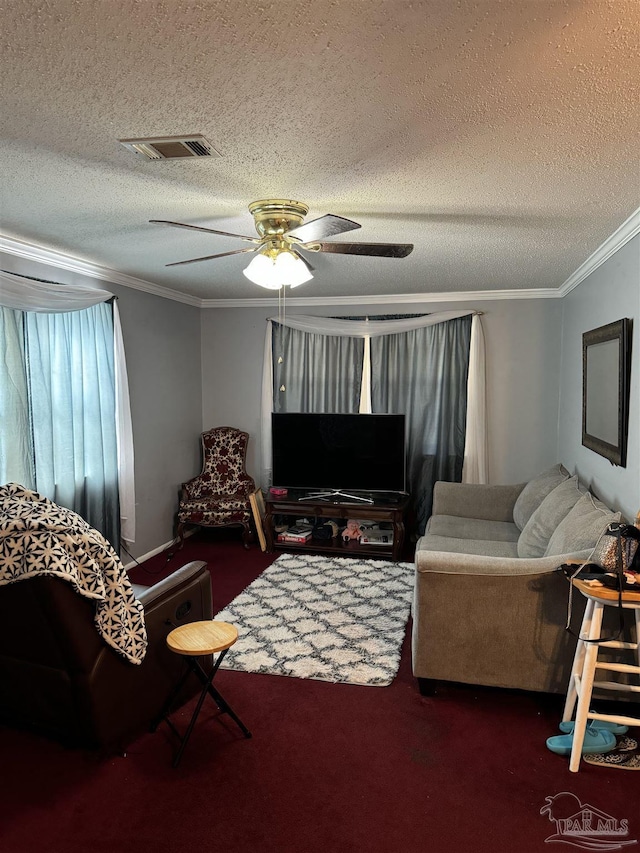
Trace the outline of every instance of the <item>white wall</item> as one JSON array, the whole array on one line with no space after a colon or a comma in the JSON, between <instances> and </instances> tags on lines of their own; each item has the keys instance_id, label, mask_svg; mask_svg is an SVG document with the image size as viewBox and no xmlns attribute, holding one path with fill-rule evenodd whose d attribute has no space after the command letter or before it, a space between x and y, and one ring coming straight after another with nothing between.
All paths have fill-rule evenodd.
<instances>
[{"instance_id":1,"label":"white wall","mask_svg":"<svg viewBox=\"0 0 640 853\"><path fill-rule=\"evenodd\" d=\"M173 539L180 484L201 471L200 434L202 430L202 383L199 309L133 289L108 284L107 288L118 296L129 380L135 452L137 528L135 546L128 548L135 557L146 553Z\"/></svg>"},{"instance_id":2,"label":"white wall","mask_svg":"<svg viewBox=\"0 0 640 853\"><path fill-rule=\"evenodd\" d=\"M571 471L576 473L608 504L622 511L627 519L632 520L640 508L640 236L636 236L589 276L563 299L562 339L563 343L558 438L558 456ZM582 333L618 320L624 317L632 318L634 327L632 331L632 355L628 445L626 468L613 466L609 461L581 444L582 407Z\"/></svg>"},{"instance_id":3,"label":"white wall","mask_svg":"<svg viewBox=\"0 0 640 853\"><path fill-rule=\"evenodd\" d=\"M487 302L415 304L368 306L364 312L362 306L318 307L289 309L288 313L334 316L419 313L433 313L449 309L474 308L484 312L482 319L487 349L487 366L490 481L496 483L520 482L556 463L559 376L562 308L561 300L496 300ZM203 422L206 429L219 425L233 425L248 431L251 437L247 460L248 471L258 480L261 468L259 451L261 380L266 319L277 314L275 309L241 308L209 308L202 311Z\"/></svg>"},{"instance_id":4,"label":"white wall","mask_svg":"<svg viewBox=\"0 0 640 853\"><path fill-rule=\"evenodd\" d=\"M199 437L202 418L202 386L200 340L200 309L149 294L12 256L2 255L2 267L9 271L57 282L104 288L117 295L122 325L130 389L134 443L136 486L136 543L128 548L135 557L144 554L173 539L179 484L200 471Z\"/></svg>"}]
</instances>

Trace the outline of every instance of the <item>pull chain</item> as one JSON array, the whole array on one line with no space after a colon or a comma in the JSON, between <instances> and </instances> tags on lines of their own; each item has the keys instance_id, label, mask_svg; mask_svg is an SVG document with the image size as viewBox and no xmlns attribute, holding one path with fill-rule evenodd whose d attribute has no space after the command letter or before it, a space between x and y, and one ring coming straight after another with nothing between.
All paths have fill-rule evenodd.
<instances>
[{"instance_id":1,"label":"pull chain","mask_svg":"<svg viewBox=\"0 0 640 853\"><path fill-rule=\"evenodd\" d=\"M286 316L286 286L282 285L278 292L278 316L279 326L280 348L280 354L278 357L277 362L279 365L283 363L283 345L284 323ZM286 391L286 388L283 382L279 388L280 392Z\"/></svg>"}]
</instances>

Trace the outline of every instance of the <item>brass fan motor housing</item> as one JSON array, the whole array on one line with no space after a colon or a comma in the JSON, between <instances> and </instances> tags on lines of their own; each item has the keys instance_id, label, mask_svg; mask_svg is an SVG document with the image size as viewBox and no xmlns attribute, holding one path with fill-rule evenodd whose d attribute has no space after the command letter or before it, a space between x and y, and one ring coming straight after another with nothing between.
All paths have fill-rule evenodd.
<instances>
[{"instance_id":1,"label":"brass fan motor housing","mask_svg":"<svg viewBox=\"0 0 640 853\"><path fill-rule=\"evenodd\" d=\"M254 201L249 206L249 210L254 219L256 229L261 238L276 238L301 225L310 208L305 204L294 200L272 199Z\"/></svg>"}]
</instances>

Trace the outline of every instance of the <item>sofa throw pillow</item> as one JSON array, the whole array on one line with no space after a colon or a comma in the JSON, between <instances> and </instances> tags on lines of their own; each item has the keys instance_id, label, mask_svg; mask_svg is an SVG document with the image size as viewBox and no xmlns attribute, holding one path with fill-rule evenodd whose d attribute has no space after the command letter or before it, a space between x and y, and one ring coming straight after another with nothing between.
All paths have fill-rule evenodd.
<instances>
[{"instance_id":1,"label":"sofa throw pillow","mask_svg":"<svg viewBox=\"0 0 640 853\"><path fill-rule=\"evenodd\" d=\"M522 531L531 516L547 495L558 485L570 477L569 473L561 464L557 464L528 482L525 486L515 502L513 513L513 519L518 528Z\"/></svg>"},{"instance_id":2,"label":"sofa throw pillow","mask_svg":"<svg viewBox=\"0 0 640 853\"><path fill-rule=\"evenodd\" d=\"M519 537L517 546L518 556L522 558L537 557L543 557L551 537L559 524L587 490L578 480L576 475L559 484L545 497L526 523Z\"/></svg>"},{"instance_id":3,"label":"sofa throw pillow","mask_svg":"<svg viewBox=\"0 0 640 853\"><path fill-rule=\"evenodd\" d=\"M574 506L560 523L552 535L547 546L544 556L557 556L592 549L602 534L610 523L621 520L621 513L615 513L594 497L591 493L587 492Z\"/></svg>"}]
</instances>

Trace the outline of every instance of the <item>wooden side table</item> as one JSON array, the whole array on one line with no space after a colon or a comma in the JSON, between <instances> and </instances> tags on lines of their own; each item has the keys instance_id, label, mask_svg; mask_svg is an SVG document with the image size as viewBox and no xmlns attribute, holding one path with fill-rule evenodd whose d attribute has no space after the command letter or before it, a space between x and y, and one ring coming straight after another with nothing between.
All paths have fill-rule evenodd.
<instances>
[{"instance_id":1,"label":"wooden side table","mask_svg":"<svg viewBox=\"0 0 640 853\"><path fill-rule=\"evenodd\" d=\"M577 707L569 769L573 772L578 772L586 728L589 720L600 720L631 725L640 725L640 718L622 715L594 713L589 709L593 687L640 694L640 685L626 684L613 681L594 681L597 670L640 675L640 593L622 592L623 607L634 611L636 634L636 643L617 640L610 640L599 643L587 642L600 637L604 610L604 606L618 606L618 592L604 587L595 587L576 579L571 582L587 598L587 602L573 663L563 715L563 721L570 721L577 701ZM635 651L636 665L598 661L599 648L627 649Z\"/></svg>"},{"instance_id":2,"label":"wooden side table","mask_svg":"<svg viewBox=\"0 0 640 853\"><path fill-rule=\"evenodd\" d=\"M220 621L199 621L183 625L171 631L166 640L169 649L185 658L188 668L168 698L159 716L152 727L152 732L165 720L170 728L180 740L179 747L173 761L173 766L177 767L190 737L207 694L211 696L221 713L227 713L237 724L247 739L252 735L246 727L214 686L212 682L228 650L237 640L238 632L234 625ZM203 685L201 693L185 734L181 736L169 718L172 706L191 672L195 673ZM218 654L210 672L206 672L197 657Z\"/></svg>"}]
</instances>

